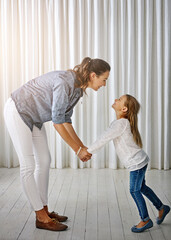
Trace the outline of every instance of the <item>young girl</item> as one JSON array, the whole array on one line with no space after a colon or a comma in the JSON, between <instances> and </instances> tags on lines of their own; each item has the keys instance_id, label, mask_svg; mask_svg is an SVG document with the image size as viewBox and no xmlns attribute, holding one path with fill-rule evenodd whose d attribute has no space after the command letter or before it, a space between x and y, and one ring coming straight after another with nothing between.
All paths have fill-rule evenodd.
<instances>
[{"instance_id":1,"label":"young girl","mask_svg":"<svg viewBox=\"0 0 171 240\"><path fill-rule=\"evenodd\" d=\"M115 110L117 119L111 123L108 129L102 134L99 139L88 148L88 152L93 154L95 152L111 140L113 140L116 150L117 154L119 158L123 164L130 172L130 192L136 204L141 218L141 222L137 225L131 228L132 232L142 232L147 229L153 227L153 222L149 217L145 201L143 195L145 195L153 204L159 212L159 217L157 217L157 224L161 224L166 216L170 212L170 207L163 204L153 191L146 185L145 178L145 174L149 160L148 155L143 151L141 137L138 130L137 115L139 111L140 106L137 100L133 97L129 95L123 95L118 100L117 98L112 106Z\"/></svg>"}]
</instances>

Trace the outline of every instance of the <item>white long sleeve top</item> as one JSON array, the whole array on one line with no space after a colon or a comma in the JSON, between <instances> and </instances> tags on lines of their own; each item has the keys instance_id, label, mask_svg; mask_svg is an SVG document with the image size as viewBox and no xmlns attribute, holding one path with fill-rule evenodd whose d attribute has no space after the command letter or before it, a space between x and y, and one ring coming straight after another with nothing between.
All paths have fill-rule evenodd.
<instances>
[{"instance_id":1,"label":"white long sleeve top","mask_svg":"<svg viewBox=\"0 0 171 240\"><path fill-rule=\"evenodd\" d=\"M112 140L113 140L117 155L122 163L128 170L133 171L143 168L149 161L148 155L144 152L144 150L137 145L134 141L132 132L131 131L130 124L129 120L128 120L124 118L120 118L122 119L114 120L103 134L90 146L89 147L87 151L92 154L96 152L101 148L107 143Z\"/></svg>"}]
</instances>

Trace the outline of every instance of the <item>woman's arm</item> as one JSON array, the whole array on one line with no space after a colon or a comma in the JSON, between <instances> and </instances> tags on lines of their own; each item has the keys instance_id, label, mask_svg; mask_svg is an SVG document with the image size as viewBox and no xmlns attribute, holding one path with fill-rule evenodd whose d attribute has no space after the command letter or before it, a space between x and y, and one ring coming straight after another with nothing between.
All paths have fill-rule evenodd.
<instances>
[{"instance_id":1,"label":"woman's arm","mask_svg":"<svg viewBox=\"0 0 171 240\"><path fill-rule=\"evenodd\" d=\"M92 154L88 153L85 147L81 141L76 134L71 124L67 123L59 124L55 124L55 123L53 124L55 128L60 135L69 146L77 153L80 147L83 147L78 155L78 157L82 160L89 160L91 158Z\"/></svg>"},{"instance_id":2,"label":"woman's arm","mask_svg":"<svg viewBox=\"0 0 171 240\"><path fill-rule=\"evenodd\" d=\"M70 135L75 141L77 144L83 148L85 148L84 144L83 144L77 135L71 123L63 123L64 126Z\"/></svg>"}]
</instances>

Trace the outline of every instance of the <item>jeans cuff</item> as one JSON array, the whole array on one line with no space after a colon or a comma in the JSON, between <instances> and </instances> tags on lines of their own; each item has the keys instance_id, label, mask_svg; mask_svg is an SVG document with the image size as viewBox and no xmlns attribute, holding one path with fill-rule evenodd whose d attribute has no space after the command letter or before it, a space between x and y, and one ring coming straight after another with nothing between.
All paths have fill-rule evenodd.
<instances>
[{"instance_id":1,"label":"jeans cuff","mask_svg":"<svg viewBox=\"0 0 171 240\"><path fill-rule=\"evenodd\" d=\"M145 222L149 220L151 218L147 217L141 220L144 222Z\"/></svg>"},{"instance_id":2,"label":"jeans cuff","mask_svg":"<svg viewBox=\"0 0 171 240\"><path fill-rule=\"evenodd\" d=\"M164 205L162 203L162 206L157 210L159 210L163 209Z\"/></svg>"}]
</instances>

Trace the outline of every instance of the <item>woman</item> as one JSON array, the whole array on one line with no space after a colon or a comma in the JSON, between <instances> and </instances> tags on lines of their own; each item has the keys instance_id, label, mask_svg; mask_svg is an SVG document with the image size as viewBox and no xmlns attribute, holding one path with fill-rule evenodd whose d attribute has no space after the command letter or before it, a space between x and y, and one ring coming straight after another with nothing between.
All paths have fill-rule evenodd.
<instances>
[{"instance_id":1,"label":"woman","mask_svg":"<svg viewBox=\"0 0 171 240\"><path fill-rule=\"evenodd\" d=\"M6 125L12 140L20 162L20 171L21 179L24 191L32 208L36 214L36 227L38 228L56 231L59 231L67 229L67 225L60 223L67 220L67 216L61 216L54 212L50 213L48 210L48 187L50 162L51 160L47 140L45 128L43 124L48 121L52 121L55 128L64 140L75 152L82 161L86 161L91 158L91 154L87 152L87 149L76 134L72 126L71 119L74 107L87 88L91 88L96 91L101 87L106 85L106 81L109 75L110 67L108 63L101 59L93 59L85 57L80 65L75 66L73 70L63 71L53 71L31 80L12 93L5 106L4 114Z\"/></svg>"}]
</instances>

